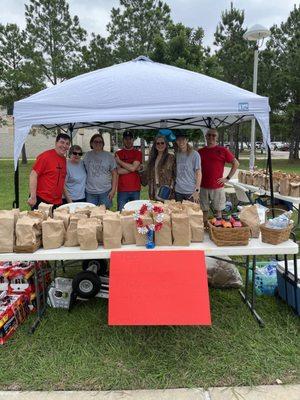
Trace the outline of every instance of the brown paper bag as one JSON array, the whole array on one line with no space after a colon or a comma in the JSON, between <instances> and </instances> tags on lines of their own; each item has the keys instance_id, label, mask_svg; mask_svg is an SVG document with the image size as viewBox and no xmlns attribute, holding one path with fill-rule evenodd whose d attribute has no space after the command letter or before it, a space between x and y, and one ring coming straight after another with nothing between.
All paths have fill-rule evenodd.
<instances>
[{"instance_id":1,"label":"brown paper bag","mask_svg":"<svg viewBox=\"0 0 300 400\"><path fill-rule=\"evenodd\" d=\"M251 185L253 185L253 173L252 173L248 171L246 173L246 184Z\"/></svg>"},{"instance_id":2,"label":"brown paper bag","mask_svg":"<svg viewBox=\"0 0 300 400\"><path fill-rule=\"evenodd\" d=\"M70 213L64 209L60 209L62 210L54 210L53 217L54 219L58 220L62 220L64 222L65 230L67 231L69 223L70 217Z\"/></svg>"},{"instance_id":3,"label":"brown paper bag","mask_svg":"<svg viewBox=\"0 0 300 400\"><path fill-rule=\"evenodd\" d=\"M115 213L113 214L108 214L103 217L103 245L105 249L121 248L122 232L121 221L119 213Z\"/></svg>"},{"instance_id":4,"label":"brown paper bag","mask_svg":"<svg viewBox=\"0 0 300 400\"><path fill-rule=\"evenodd\" d=\"M171 218L169 214L165 213L164 212L164 216L162 228L154 233L154 237L155 243L158 246L172 246L172 233Z\"/></svg>"},{"instance_id":5,"label":"brown paper bag","mask_svg":"<svg viewBox=\"0 0 300 400\"><path fill-rule=\"evenodd\" d=\"M282 178L280 182L280 194L286 196L290 195L289 194L290 188L290 177L288 176L286 176Z\"/></svg>"},{"instance_id":6,"label":"brown paper bag","mask_svg":"<svg viewBox=\"0 0 300 400\"><path fill-rule=\"evenodd\" d=\"M47 204L43 202L41 202L38 207L38 211L43 212L46 216L46 218L51 217L53 216L52 207L53 209L53 204Z\"/></svg>"},{"instance_id":7,"label":"brown paper bag","mask_svg":"<svg viewBox=\"0 0 300 400\"><path fill-rule=\"evenodd\" d=\"M91 208L90 217L93 218L97 218L103 220L103 216L105 215L106 211L105 206L98 206L100 207L95 207Z\"/></svg>"},{"instance_id":8,"label":"brown paper bag","mask_svg":"<svg viewBox=\"0 0 300 400\"><path fill-rule=\"evenodd\" d=\"M142 234L138 232L137 227L135 227L135 233L136 245L139 246L145 246L147 241L147 234ZM153 220L150 214L141 216L144 226L147 225L153 224Z\"/></svg>"},{"instance_id":9,"label":"brown paper bag","mask_svg":"<svg viewBox=\"0 0 300 400\"><path fill-rule=\"evenodd\" d=\"M133 214L125 215L124 216L123 211L120 216L121 225L122 231L122 244L125 245L134 244L136 243L135 234L136 223L133 217Z\"/></svg>"},{"instance_id":10,"label":"brown paper bag","mask_svg":"<svg viewBox=\"0 0 300 400\"><path fill-rule=\"evenodd\" d=\"M16 225L16 243L17 251L23 251L27 252L34 251L41 246L42 240L42 224L40 219L27 216L22 217L24 218L19 218Z\"/></svg>"},{"instance_id":11,"label":"brown paper bag","mask_svg":"<svg viewBox=\"0 0 300 400\"><path fill-rule=\"evenodd\" d=\"M96 250L98 247L98 243L97 232L99 228L99 222L100 221L95 218L90 218L84 219L82 218L78 220L77 227L78 240L80 247L81 250Z\"/></svg>"},{"instance_id":12,"label":"brown paper bag","mask_svg":"<svg viewBox=\"0 0 300 400\"><path fill-rule=\"evenodd\" d=\"M204 233L203 216L203 212L201 211L194 211L193 209L189 209L188 212L190 226L191 232L191 242L202 242L204 239Z\"/></svg>"},{"instance_id":13,"label":"brown paper bag","mask_svg":"<svg viewBox=\"0 0 300 400\"><path fill-rule=\"evenodd\" d=\"M292 197L300 197L300 182L290 182L290 186L289 195Z\"/></svg>"},{"instance_id":14,"label":"brown paper bag","mask_svg":"<svg viewBox=\"0 0 300 400\"><path fill-rule=\"evenodd\" d=\"M33 211L28 211L27 214L28 217L36 219L39 219L41 222L47 219L46 214L43 212L36 210L31 210Z\"/></svg>"},{"instance_id":15,"label":"brown paper bag","mask_svg":"<svg viewBox=\"0 0 300 400\"><path fill-rule=\"evenodd\" d=\"M182 201L182 205L183 205L185 209L191 209L195 211L199 211L201 210L200 205L199 203L195 203L188 200L184 200Z\"/></svg>"},{"instance_id":16,"label":"brown paper bag","mask_svg":"<svg viewBox=\"0 0 300 400\"><path fill-rule=\"evenodd\" d=\"M79 246L77 230L78 221L81 219L87 219L88 217L84 214L75 214L70 216L70 222L68 228L66 232L66 236L64 246L68 247L72 247Z\"/></svg>"},{"instance_id":17,"label":"brown paper bag","mask_svg":"<svg viewBox=\"0 0 300 400\"><path fill-rule=\"evenodd\" d=\"M191 237L190 239L191 234L190 230L189 217L187 213L188 212L173 212L171 215L172 226L173 244L175 246L188 246L190 245Z\"/></svg>"},{"instance_id":18,"label":"brown paper bag","mask_svg":"<svg viewBox=\"0 0 300 400\"><path fill-rule=\"evenodd\" d=\"M0 253L9 253L13 252L14 248L15 236L15 220L14 211L2 210L0 212Z\"/></svg>"},{"instance_id":19,"label":"brown paper bag","mask_svg":"<svg viewBox=\"0 0 300 400\"><path fill-rule=\"evenodd\" d=\"M258 238L260 233L260 221L256 205L249 205L251 206L247 206L243 207L239 215L240 217L240 221L246 224L250 227L251 233L251 237L254 238Z\"/></svg>"},{"instance_id":20,"label":"brown paper bag","mask_svg":"<svg viewBox=\"0 0 300 400\"><path fill-rule=\"evenodd\" d=\"M42 222L42 240L44 249L53 249L61 247L63 245L65 238L65 231L64 222L61 220L56 220L49 217L47 220Z\"/></svg>"}]
</instances>

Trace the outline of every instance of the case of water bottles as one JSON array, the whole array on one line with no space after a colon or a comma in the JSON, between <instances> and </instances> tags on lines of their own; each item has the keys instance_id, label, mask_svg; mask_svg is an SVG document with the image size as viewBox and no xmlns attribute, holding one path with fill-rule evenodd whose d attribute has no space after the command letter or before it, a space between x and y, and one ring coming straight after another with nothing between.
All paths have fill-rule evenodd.
<instances>
[{"instance_id":1,"label":"case of water bottles","mask_svg":"<svg viewBox=\"0 0 300 400\"><path fill-rule=\"evenodd\" d=\"M276 260L272 260L268 262L258 262L256 266L255 275L255 290L257 295L261 295L274 296L276 290L278 285L277 280L277 276L276 269L278 264Z\"/></svg>"}]
</instances>

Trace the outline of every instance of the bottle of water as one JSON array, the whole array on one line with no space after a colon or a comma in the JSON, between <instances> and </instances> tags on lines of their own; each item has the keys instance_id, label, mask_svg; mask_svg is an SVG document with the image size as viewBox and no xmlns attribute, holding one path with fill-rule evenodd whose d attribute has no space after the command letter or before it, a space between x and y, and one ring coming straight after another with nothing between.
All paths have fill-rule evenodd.
<instances>
[{"instance_id":1,"label":"bottle of water","mask_svg":"<svg viewBox=\"0 0 300 400\"><path fill-rule=\"evenodd\" d=\"M269 219L266 224L266 228L267 227L274 229L283 229L289 226L291 214L293 213L290 211L284 213L279 216L272 219Z\"/></svg>"}]
</instances>

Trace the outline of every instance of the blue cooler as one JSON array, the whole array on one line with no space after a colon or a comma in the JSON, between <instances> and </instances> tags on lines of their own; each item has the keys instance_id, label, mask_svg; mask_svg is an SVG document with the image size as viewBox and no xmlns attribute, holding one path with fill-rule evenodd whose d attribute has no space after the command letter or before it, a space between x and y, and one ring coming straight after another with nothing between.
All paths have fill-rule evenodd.
<instances>
[{"instance_id":1,"label":"blue cooler","mask_svg":"<svg viewBox=\"0 0 300 400\"><path fill-rule=\"evenodd\" d=\"M295 310L296 314L300 316L300 279L297 270L297 283L295 280L294 261L289 259L288 264L288 272L286 276L285 271L285 266L284 261L278 263L277 270L277 274L278 288L279 296L291 306ZM300 262L300 260L297 261Z\"/></svg>"}]
</instances>

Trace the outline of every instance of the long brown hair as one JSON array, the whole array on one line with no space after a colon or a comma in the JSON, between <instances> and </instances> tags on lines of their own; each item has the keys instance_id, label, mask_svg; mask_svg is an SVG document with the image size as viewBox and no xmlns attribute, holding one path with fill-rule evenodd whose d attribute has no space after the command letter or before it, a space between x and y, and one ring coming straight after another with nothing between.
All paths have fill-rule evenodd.
<instances>
[{"instance_id":1,"label":"long brown hair","mask_svg":"<svg viewBox=\"0 0 300 400\"><path fill-rule=\"evenodd\" d=\"M166 145L166 146L161 159L160 162L161 165L164 165L167 160L169 154L168 149L168 142L165 136L163 135L158 134L154 139L153 144L150 151L148 165L147 171L148 169L148 174L152 172L150 171L153 171L155 167L155 163L158 153L156 145L157 140L159 139L163 139Z\"/></svg>"}]
</instances>

